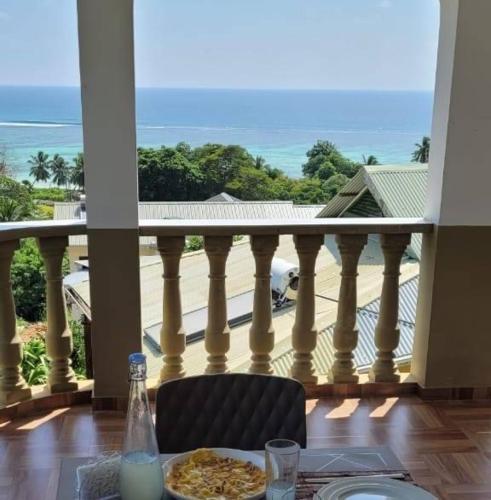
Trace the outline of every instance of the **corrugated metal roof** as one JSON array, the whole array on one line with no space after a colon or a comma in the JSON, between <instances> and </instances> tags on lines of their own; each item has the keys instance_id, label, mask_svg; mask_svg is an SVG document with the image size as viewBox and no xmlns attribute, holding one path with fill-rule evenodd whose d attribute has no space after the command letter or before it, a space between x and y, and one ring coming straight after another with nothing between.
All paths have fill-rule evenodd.
<instances>
[{"instance_id":1,"label":"corrugated metal roof","mask_svg":"<svg viewBox=\"0 0 491 500\"><path fill-rule=\"evenodd\" d=\"M365 181L370 191L386 217L423 217L426 197L428 165L412 165L410 166L375 166L365 167L366 172ZM415 257L419 259L421 255L422 235L416 234L412 236L411 247Z\"/></svg>"},{"instance_id":2,"label":"corrugated metal roof","mask_svg":"<svg viewBox=\"0 0 491 500\"><path fill-rule=\"evenodd\" d=\"M309 219L315 218L319 212L323 209L323 205L296 205L291 201L255 201L227 202L202 201L198 202L139 202L139 219L211 219L300 219L304 218ZM54 203L54 220L76 219L80 217L80 204L76 202L69 203ZM85 236L70 236L70 246L83 246L87 245ZM155 243L155 238L146 237L139 240L141 245L149 245Z\"/></svg>"},{"instance_id":3,"label":"corrugated metal roof","mask_svg":"<svg viewBox=\"0 0 491 500\"><path fill-rule=\"evenodd\" d=\"M241 202L241 200L225 192L223 192L218 194L207 199L206 202L233 202L233 203L237 202Z\"/></svg>"},{"instance_id":4,"label":"corrugated metal roof","mask_svg":"<svg viewBox=\"0 0 491 500\"><path fill-rule=\"evenodd\" d=\"M406 166L371 166L363 167L366 173L365 178L365 182L384 214L388 217L422 217L424 213L428 169L427 165L410 165Z\"/></svg>"},{"instance_id":5,"label":"corrugated metal roof","mask_svg":"<svg viewBox=\"0 0 491 500\"><path fill-rule=\"evenodd\" d=\"M336 196L332 198L317 216L318 218L338 217L349 207L365 187L366 185L364 178L364 173L361 168L356 175L338 192Z\"/></svg>"},{"instance_id":6,"label":"corrugated metal roof","mask_svg":"<svg viewBox=\"0 0 491 500\"><path fill-rule=\"evenodd\" d=\"M417 276L402 284L399 288L399 318L400 340L399 345L395 352L395 362L408 360L412 355L419 277ZM358 341L357 348L353 351L355 365L358 371L365 372L369 369L375 360L377 351L374 341L375 328L379 317L380 298L377 299L358 309L357 314ZM334 324L319 332L317 346L313 354L313 364L318 374L327 374L335 359L333 341ZM272 361L273 368L276 374L288 376L293 359L293 348Z\"/></svg>"},{"instance_id":7,"label":"corrugated metal roof","mask_svg":"<svg viewBox=\"0 0 491 500\"><path fill-rule=\"evenodd\" d=\"M423 217L426 193L428 165L409 165L365 166L348 183L339 194L330 201L317 217L337 217L364 216L368 217L373 216L373 208L367 202L363 189L366 187L377 204L385 217ZM416 233L412 238L409 250L413 257L420 258L421 254L422 236Z\"/></svg>"}]
</instances>

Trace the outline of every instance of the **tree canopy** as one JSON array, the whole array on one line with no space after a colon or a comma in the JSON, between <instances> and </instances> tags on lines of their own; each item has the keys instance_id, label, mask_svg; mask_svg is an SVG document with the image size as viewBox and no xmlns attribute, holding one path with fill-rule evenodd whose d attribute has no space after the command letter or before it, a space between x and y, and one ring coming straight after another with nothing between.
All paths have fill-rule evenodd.
<instances>
[{"instance_id":1,"label":"tree canopy","mask_svg":"<svg viewBox=\"0 0 491 500\"><path fill-rule=\"evenodd\" d=\"M174 147L162 146L158 148L138 148L139 197L141 201L198 201L207 199L224 191L242 200L289 200L301 204L320 204L328 202L344 182L356 173L360 165L342 155L335 145L328 141L319 140L307 153L307 161L303 166L304 178L290 178L281 169L270 167L262 156L253 157L243 146L210 143L194 148L184 142L180 142ZM40 151L29 160L31 167L31 174L37 182L51 180L58 186L64 186L68 193L69 185L74 186L83 191L84 187L84 160L83 153L79 153L73 160L73 167L62 156L55 154L51 160L46 153Z\"/></svg>"},{"instance_id":2,"label":"tree canopy","mask_svg":"<svg viewBox=\"0 0 491 500\"><path fill-rule=\"evenodd\" d=\"M328 141L319 140L306 154L308 159L306 163L302 166L303 175L309 178L318 178L323 180L327 180L334 175L338 174L342 174L349 178L353 177L360 167L359 163L354 162L343 155L334 144Z\"/></svg>"},{"instance_id":3,"label":"tree canopy","mask_svg":"<svg viewBox=\"0 0 491 500\"><path fill-rule=\"evenodd\" d=\"M430 146L431 141L429 136L423 136L421 143L415 143L416 148L412 155L412 161L420 163L428 163L429 160Z\"/></svg>"},{"instance_id":4,"label":"tree canopy","mask_svg":"<svg viewBox=\"0 0 491 500\"><path fill-rule=\"evenodd\" d=\"M336 193L336 189L343 184L344 180L355 175L359 165L346 158L328 141L318 141L308 153L308 161L304 169L305 177L298 179L289 177L279 169L273 168L261 157L254 157L243 147L235 145L207 144L194 148L184 142L178 143L175 147L147 148L138 148L138 156L140 201L170 201L203 200L224 191L242 200L290 200L302 204L321 204L326 202ZM336 180L326 184L333 176Z\"/></svg>"},{"instance_id":5,"label":"tree canopy","mask_svg":"<svg viewBox=\"0 0 491 500\"><path fill-rule=\"evenodd\" d=\"M0 176L0 222L19 221L28 218L32 213L34 209L34 205L28 188L24 185L7 176Z\"/></svg>"}]
</instances>

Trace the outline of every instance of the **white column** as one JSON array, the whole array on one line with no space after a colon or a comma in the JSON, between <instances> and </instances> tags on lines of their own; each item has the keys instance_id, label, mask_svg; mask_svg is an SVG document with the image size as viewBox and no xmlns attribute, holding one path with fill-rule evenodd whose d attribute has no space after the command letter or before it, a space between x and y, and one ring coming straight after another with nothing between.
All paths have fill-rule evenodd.
<instances>
[{"instance_id":1,"label":"white column","mask_svg":"<svg viewBox=\"0 0 491 500\"><path fill-rule=\"evenodd\" d=\"M138 201L133 30L133 0L78 0L78 19L85 164L85 181L87 200L87 219L89 250L94 376L95 380L94 393L96 397L127 396L127 356L133 351L141 350L138 226Z\"/></svg>"},{"instance_id":2,"label":"white column","mask_svg":"<svg viewBox=\"0 0 491 500\"><path fill-rule=\"evenodd\" d=\"M428 387L460 387L491 386L489 316L489 300L491 296L491 269L490 258L491 236L491 170L490 166L491 108L491 31L489 24L491 17L491 2L487 0L441 0L441 22L426 211L426 217L436 224L435 233L424 238L421 266L420 290L417 315L412 371L420 385Z\"/></svg>"},{"instance_id":3,"label":"white column","mask_svg":"<svg viewBox=\"0 0 491 500\"><path fill-rule=\"evenodd\" d=\"M136 159L135 83L134 76L133 18L133 0L78 0L78 18L84 147L84 161L88 227L94 229L136 228L138 224L138 193Z\"/></svg>"}]
</instances>

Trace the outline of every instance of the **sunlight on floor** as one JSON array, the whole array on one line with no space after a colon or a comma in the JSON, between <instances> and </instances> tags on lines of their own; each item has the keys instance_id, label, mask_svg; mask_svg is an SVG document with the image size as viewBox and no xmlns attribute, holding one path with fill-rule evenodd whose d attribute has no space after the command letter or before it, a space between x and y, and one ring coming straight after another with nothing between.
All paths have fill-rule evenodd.
<instances>
[{"instance_id":1,"label":"sunlight on floor","mask_svg":"<svg viewBox=\"0 0 491 500\"><path fill-rule=\"evenodd\" d=\"M23 425L18 427L18 430L33 430L54 418L70 410L70 408L61 408L54 410L45 416L35 419L31 420Z\"/></svg>"},{"instance_id":2,"label":"sunlight on floor","mask_svg":"<svg viewBox=\"0 0 491 500\"><path fill-rule=\"evenodd\" d=\"M396 397L392 398L387 398L384 402L384 403L379 406L372 411L369 416L371 418L381 418L386 416L397 402L400 399Z\"/></svg>"},{"instance_id":3,"label":"sunlight on floor","mask_svg":"<svg viewBox=\"0 0 491 500\"><path fill-rule=\"evenodd\" d=\"M345 399L338 407L334 408L327 414L325 418L328 419L346 418L350 416L355 412L359 405L360 399Z\"/></svg>"}]
</instances>

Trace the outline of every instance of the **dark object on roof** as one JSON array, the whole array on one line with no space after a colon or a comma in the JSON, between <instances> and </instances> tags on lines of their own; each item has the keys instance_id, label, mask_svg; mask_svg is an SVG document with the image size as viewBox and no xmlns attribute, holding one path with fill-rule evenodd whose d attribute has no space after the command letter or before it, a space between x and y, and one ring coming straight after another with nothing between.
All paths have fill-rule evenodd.
<instances>
[{"instance_id":1,"label":"dark object on roof","mask_svg":"<svg viewBox=\"0 0 491 500\"><path fill-rule=\"evenodd\" d=\"M306 448L305 391L301 383L292 379L266 375L238 374L221 374L217 375L204 375L173 380L163 383L157 391L156 406L156 432L160 453L181 453L203 447L223 447L247 450L262 450L267 441L276 438L290 439L299 443L301 447Z\"/></svg>"}]
</instances>

